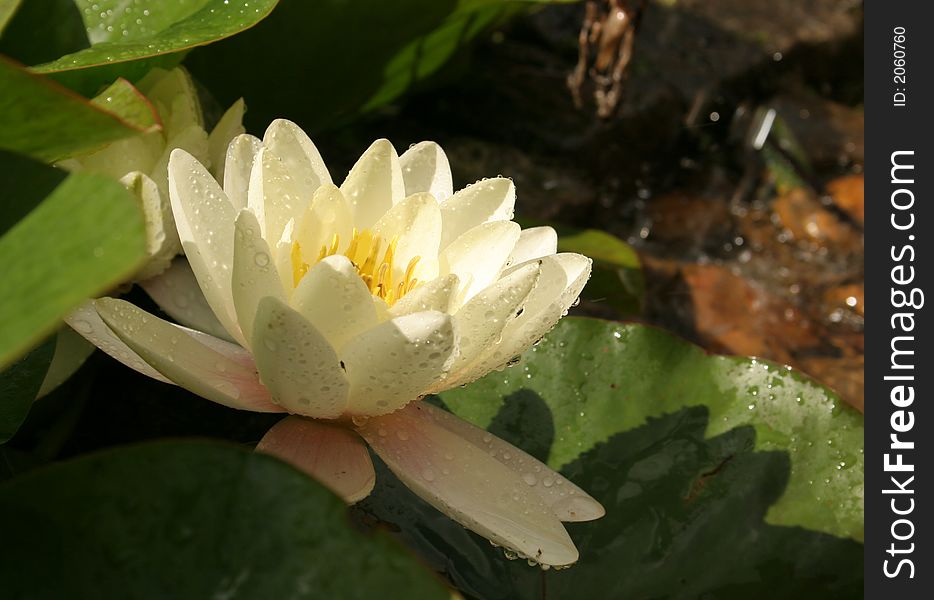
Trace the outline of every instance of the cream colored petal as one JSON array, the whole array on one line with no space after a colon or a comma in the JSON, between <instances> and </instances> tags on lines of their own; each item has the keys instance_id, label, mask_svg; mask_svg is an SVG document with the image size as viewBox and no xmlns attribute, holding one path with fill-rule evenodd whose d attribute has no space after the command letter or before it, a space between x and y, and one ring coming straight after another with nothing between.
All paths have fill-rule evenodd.
<instances>
[{"instance_id":1,"label":"cream colored petal","mask_svg":"<svg viewBox=\"0 0 934 600\"><path fill-rule=\"evenodd\" d=\"M524 266L505 276L478 293L456 312L454 319L457 332L459 353L451 367L451 373L455 374L478 357L480 353L498 342L504 328L522 312L527 298L539 279L541 265L533 263Z\"/></svg>"},{"instance_id":2,"label":"cream colored petal","mask_svg":"<svg viewBox=\"0 0 934 600\"><path fill-rule=\"evenodd\" d=\"M385 212L405 197L405 186L401 168L396 151L388 140L382 139L374 142L363 154L351 170L340 188L350 207L353 215L355 227L359 230L371 227Z\"/></svg>"},{"instance_id":3,"label":"cream colored petal","mask_svg":"<svg viewBox=\"0 0 934 600\"><path fill-rule=\"evenodd\" d=\"M290 416L280 421L269 430L256 447L256 451L275 456L301 470L320 482L348 503L354 503L368 496L375 484L375 473L366 445L360 436L346 428L296 416Z\"/></svg>"},{"instance_id":4,"label":"cream colored petal","mask_svg":"<svg viewBox=\"0 0 934 600\"><path fill-rule=\"evenodd\" d=\"M396 317L417 312L432 311L449 312L452 299L459 290L459 281L456 275L451 274L428 281L416 287L400 299L389 309L389 313L392 317Z\"/></svg>"},{"instance_id":5,"label":"cream colored petal","mask_svg":"<svg viewBox=\"0 0 934 600\"><path fill-rule=\"evenodd\" d=\"M381 256L393 238L398 240L394 255L393 281L398 282L403 280L407 267L413 259L418 258L414 275L421 280L433 280L437 275L433 261L427 260L421 265L423 259L431 259L438 255L441 232L441 215L437 203L431 195L426 193L420 193L405 198L383 215L372 228L373 233L382 239Z\"/></svg>"},{"instance_id":6,"label":"cream colored petal","mask_svg":"<svg viewBox=\"0 0 934 600\"><path fill-rule=\"evenodd\" d=\"M441 204L443 223L443 231L441 247L445 248L465 232L481 224L493 221L512 220L516 198L515 187L512 180L500 177L479 181L457 192L449 199Z\"/></svg>"},{"instance_id":7,"label":"cream colored petal","mask_svg":"<svg viewBox=\"0 0 934 600\"><path fill-rule=\"evenodd\" d=\"M453 273L459 276L463 287L458 307L497 279L520 234L520 225L510 221L495 221L477 226L463 234L443 250L439 258L439 268L441 276Z\"/></svg>"},{"instance_id":8,"label":"cream colored petal","mask_svg":"<svg viewBox=\"0 0 934 600\"><path fill-rule=\"evenodd\" d=\"M273 394L273 400L291 412L314 418L333 419L341 415L346 407L349 384L337 355L324 336L296 311L272 296L266 296L260 301L255 320L252 346L260 377Z\"/></svg>"},{"instance_id":9,"label":"cream colored petal","mask_svg":"<svg viewBox=\"0 0 934 600\"><path fill-rule=\"evenodd\" d=\"M430 141L424 141L412 146L399 157L405 186L405 196L421 192L426 192L431 194L437 202L442 202L448 199L453 193L453 185L451 171L448 159L439 145Z\"/></svg>"},{"instance_id":10,"label":"cream colored petal","mask_svg":"<svg viewBox=\"0 0 934 600\"><path fill-rule=\"evenodd\" d=\"M293 176L289 169L290 160L283 159L264 145L255 156L248 192L248 206L256 215L262 228L263 236L268 240L279 240L286 226L289 221L298 221L304 212L313 193L297 175Z\"/></svg>"},{"instance_id":11,"label":"cream colored petal","mask_svg":"<svg viewBox=\"0 0 934 600\"><path fill-rule=\"evenodd\" d=\"M97 348L69 327L62 327L55 335L55 346L53 356L39 390L36 394L36 399L40 399L53 391L70 378L86 361Z\"/></svg>"},{"instance_id":12,"label":"cream colored petal","mask_svg":"<svg viewBox=\"0 0 934 600\"><path fill-rule=\"evenodd\" d=\"M234 221L237 215L225 194L207 170L189 154L183 150L175 149L169 164L170 196L178 233L189 262L205 297L218 319L233 338L239 342L244 342L237 322L232 299L230 283L233 254Z\"/></svg>"},{"instance_id":13,"label":"cream colored petal","mask_svg":"<svg viewBox=\"0 0 934 600\"><path fill-rule=\"evenodd\" d=\"M371 416L389 413L420 397L430 386L443 377L456 349L456 343L451 316L439 312L429 311L402 316L385 322L353 339L341 352L341 358L351 384L347 412L352 415Z\"/></svg>"},{"instance_id":14,"label":"cream colored petal","mask_svg":"<svg viewBox=\"0 0 934 600\"><path fill-rule=\"evenodd\" d=\"M272 296L285 303L285 295L281 280L271 251L266 241L261 237L259 224L254 214L248 209L243 209L238 215L236 223L232 277L232 293L239 324L244 337L248 341L252 341L254 320L259 302L263 297Z\"/></svg>"},{"instance_id":15,"label":"cream colored petal","mask_svg":"<svg viewBox=\"0 0 934 600\"><path fill-rule=\"evenodd\" d=\"M485 451L435 422L422 403L414 403L397 412L370 420L357 430L393 472L413 491L436 508L461 524L497 544L543 564L554 566L570 565L578 559L578 552L561 523L546 503L515 471L493 458Z\"/></svg>"},{"instance_id":16,"label":"cream colored petal","mask_svg":"<svg viewBox=\"0 0 934 600\"><path fill-rule=\"evenodd\" d=\"M245 103L241 97L231 105L218 122L208 137L208 155L211 167L211 171L219 182L224 182L225 163L229 144L236 136L244 134L245 130L242 121L245 111Z\"/></svg>"},{"instance_id":17,"label":"cream colored petal","mask_svg":"<svg viewBox=\"0 0 934 600\"><path fill-rule=\"evenodd\" d=\"M321 333L338 353L353 338L378 324L378 315L369 290L357 273L350 261L344 255L328 256L309 270L291 296L291 305Z\"/></svg>"},{"instance_id":18,"label":"cream colored petal","mask_svg":"<svg viewBox=\"0 0 934 600\"><path fill-rule=\"evenodd\" d=\"M233 340L218 320L205 298L186 257L179 257L174 260L169 268L158 276L138 283L161 309L176 321L185 326L229 341Z\"/></svg>"},{"instance_id":19,"label":"cream colored petal","mask_svg":"<svg viewBox=\"0 0 934 600\"><path fill-rule=\"evenodd\" d=\"M541 258L542 269L538 284L528 296L523 313L504 327L500 343L491 346L472 363L444 382L445 388L466 384L495 369L501 369L512 359L520 355L551 330L579 295L590 275L591 263L589 258L576 254L564 253Z\"/></svg>"},{"instance_id":20,"label":"cream colored petal","mask_svg":"<svg viewBox=\"0 0 934 600\"><path fill-rule=\"evenodd\" d=\"M557 235L554 229L548 226L541 226L522 230L516 245L507 262L507 266L517 265L527 261L555 254L557 250Z\"/></svg>"},{"instance_id":21,"label":"cream colored petal","mask_svg":"<svg viewBox=\"0 0 934 600\"><path fill-rule=\"evenodd\" d=\"M169 134L194 124L203 129L204 125L201 108L194 83L185 69L180 67L169 70L155 69L149 72L137 85L138 89L142 91L151 101L170 108L171 115L161 115L165 121L164 126Z\"/></svg>"},{"instance_id":22,"label":"cream colored petal","mask_svg":"<svg viewBox=\"0 0 934 600\"><path fill-rule=\"evenodd\" d=\"M248 189L252 170L255 157L261 147L261 141L254 136L247 134L241 134L234 138L225 150L226 154L225 165L222 178L218 177L218 181L223 181L224 190L236 212L248 205Z\"/></svg>"},{"instance_id":23,"label":"cream colored petal","mask_svg":"<svg viewBox=\"0 0 934 600\"><path fill-rule=\"evenodd\" d=\"M204 398L232 408L260 412L280 412L281 408L271 402L269 391L259 382L252 358L246 350L234 344L187 329L156 317L123 300L103 298L93 302L103 320L119 338L148 363L176 384Z\"/></svg>"},{"instance_id":24,"label":"cream colored petal","mask_svg":"<svg viewBox=\"0 0 934 600\"><path fill-rule=\"evenodd\" d=\"M561 521L574 522L595 520L605 515L604 507L583 490L537 459L485 430L474 425L442 409L423 402L418 402L423 414L441 426L473 444L520 475L523 481L543 499L552 511Z\"/></svg>"},{"instance_id":25,"label":"cream colored petal","mask_svg":"<svg viewBox=\"0 0 934 600\"><path fill-rule=\"evenodd\" d=\"M176 149L181 149L188 153L203 165L209 161L208 154L208 135L199 125L192 125L180 131L173 137L167 140L164 150L150 172L150 176L156 183L161 193L168 194L167 166L171 158L171 153Z\"/></svg>"},{"instance_id":26,"label":"cream colored petal","mask_svg":"<svg viewBox=\"0 0 934 600\"><path fill-rule=\"evenodd\" d=\"M121 181L135 197L143 213L146 235L147 264L134 275L134 279L141 281L158 275L167 269L175 256L181 252L181 244L179 240L168 196L160 193L154 181L141 172L132 172L123 177Z\"/></svg>"},{"instance_id":27,"label":"cream colored petal","mask_svg":"<svg viewBox=\"0 0 934 600\"><path fill-rule=\"evenodd\" d=\"M298 243L304 262L310 264L315 261L323 247L330 247L336 234L339 250L345 250L351 241L353 229L353 219L349 206L338 188L332 184L328 183L318 188L313 195L301 218L297 221L297 228L294 235L294 241Z\"/></svg>"},{"instance_id":28,"label":"cream colored petal","mask_svg":"<svg viewBox=\"0 0 934 600\"><path fill-rule=\"evenodd\" d=\"M331 184L332 180L327 168L319 152L309 137L293 122L283 119L276 119L269 126L264 134L263 143L267 148L282 160L288 172L306 201L317 188L325 184Z\"/></svg>"},{"instance_id":29,"label":"cream colored petal","mask_svg":"<svg viewBox=\"0 0 934 600\"><path fill-rule=\"evenodd\" d=\"M93 301L89 300L80 305L65 317L64 321L77 333L103 351L126 366L149 377L165 383L174 383L147 363L118 337L114 333L103 321L94 306Z\"/></svg>"}]
</instances>

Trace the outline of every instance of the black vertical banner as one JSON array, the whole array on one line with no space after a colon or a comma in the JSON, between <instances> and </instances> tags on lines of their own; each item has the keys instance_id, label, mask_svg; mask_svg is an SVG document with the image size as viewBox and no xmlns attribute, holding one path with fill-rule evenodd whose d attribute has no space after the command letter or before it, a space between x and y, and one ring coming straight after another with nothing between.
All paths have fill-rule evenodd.
<instances>
[{"instance_id":1,"label":"black vertical banner","mask_svg":"<svg viewBox=\"0 0 934 600\"><path fill-rule=\"evenodd\" d=\"M865 495L865 598L934 598L934 534L931 530L934 499L922 490L930 490L934 466L934 411L928 406L934 399L934 334L927 302L934 302L934 243L934 185L934 92L934 21L925 15L932 13L930 3L916 0L865 1L865 146L866 274Z\"/></svg>"}]
</instances>

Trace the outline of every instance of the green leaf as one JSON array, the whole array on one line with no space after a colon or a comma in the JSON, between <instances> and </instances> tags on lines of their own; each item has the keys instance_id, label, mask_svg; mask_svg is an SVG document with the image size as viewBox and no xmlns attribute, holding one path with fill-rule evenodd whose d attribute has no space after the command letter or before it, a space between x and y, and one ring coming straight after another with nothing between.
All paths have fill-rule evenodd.
<instances>
[{"instance_id":1,"label":"green leaf","mask_svg":"<svg viewBox=\"0 0 934 600\"><path fill-rule=\"evenodd\" d=\"M29 0L22 2L11 2L0 0L0 53L9 56L21 63L32 65L56 59L64 54L78 51L89 46L89 42L80 13L73 0ZM11 11L9 23L3 28L4 14L7 10Z\"/></svg>"},{"instance_id":2,"label":"green leaf","mask_svg":"<svg viewBox=\"0 0 934 600\"><path fill-rule=\"evenodd\" d=\"M111 113L132 124L136 128L141 128L146 131L152 131L162 126L158 112L148 98L125 79L120 78L91 100L91 104Z\"/></svg>"},{"instance_id":3,"label":"green leaf","mask_svg":"<svg viewBox=\"0 0 934 600\"><path fill-rule=\"evenodd\" d=\"M131 275L145 258L145 233L142 215L133 197L120 183L100 175L77 173L69 176L59 185L37 207L0 237L0 262L4 286L0 298L0 367L8 364L40 339L55 329L61 317L83 300L105 291ZM1 161L0 173L12 167L7 161Z\"/></svg>"},{"instance_id":4,"label":"green leaf","mask_svg":"<svg viewBox=\"0 0 934 600\"><path fill-rule=\"evenodd\" d=\"M278 460L226 444L203 442L160 442L107 451L32 472L0 484L0 523L5 543L0 546L0 584L7 598L396 598L450 598L442 584L382 533L368 537L351 527L344 503L311 479Z\"/></svg>"},{"instance_id":5,"label":"green leaf","mask_svg":"<svg viewBox=\"0 0 934 600\"><path fill-rule=\"evenodd\" d=\"M863 495L862 416L841 403L832 392L789 370L756 360L710 356L698 348L654 328L570 317L562 322L515 367L493 373L470 386L442 393L441 400L453 411L549 463L600 501L608 511L604 519L567 526L581 553L581 561L567 570L543 573L522 561L510 562L484 540L466 532L416 498L381 468L376 491L358 510L385 523L468 596L486 598L596 597L617 598L729 598L814 596L848 598L862 591L862 545L850 538L862 539Z\"/></svg>"},{"instance_id":6,"label":"green leaf","mask_svg":"<svg viewBox=\"0 0 934 600\"><path fill-rule=\"evenodd\" d=\"M0 236L24 217L54 190L67 176L67 172L53 168L22 155L0 150L0 189L4 190L6 200L0 206Z\"/></svg>"},{"instance_id":7,"label":"green leaf","mask_svg":"<svg viewBox=\"0 0 934 600\"><path fill-rule=\"evenodd\" d=\"M100 85L120 76L135 80L154 66L170 67L181 59L187 50L231 36L251 27L268 15L279 0L176 0L172 2L161 0L137 0L130 4L122 0L75 0L81 10L91 47L35 67L38 72L50 74L67 86L87 94L95 93Z\"/></svg>"},{"instance_id":8,"label":"green leaf","mask_svg":"<svg viewBox=\"0 0 934 600\"><path fill-rule=\"evenodd\" d=\"M351 11L343 0L284 0L270 17L253 29L224 43L197 50L186 58L186 64L198 80L206 84L223 104L241 98L244 89L251 89L247 128L262 130L274 118L287 116L310 131L333 127L360 114L388 103L432 75L469 41L505 17L545 2L506 0L452 0L387 2L380 0L356 0Z\"/></svg>"},{"instance_id":9,"label":"green leaf","mask_svg":"<svg viewBox=\"0 0 934 600\"><path fill-rule=\"evenodd\" d=\"M0 373L0 443L5 443L14 435L25 418L43 382L54 352L55 344L51 340L32 351Z\"/></svg>"},{"instance_id":10,"label":"green leaf","mask_svg":"<svg viewBox=\"0 0 934 600\"><path fill-rule=\"evenodd\" d=\"M92 150L107 143L152 129L158 119L151 105L129 84L117 82L109 91L116 100L108 103L93 103L71 92L46 78L29 73L0 56L0 87L4 92L0 99L0 148L27 154L45 161L56 161L79 152ZM110 109L128 111L124 113L110 112Z\"/></svg>"}]
</instances>

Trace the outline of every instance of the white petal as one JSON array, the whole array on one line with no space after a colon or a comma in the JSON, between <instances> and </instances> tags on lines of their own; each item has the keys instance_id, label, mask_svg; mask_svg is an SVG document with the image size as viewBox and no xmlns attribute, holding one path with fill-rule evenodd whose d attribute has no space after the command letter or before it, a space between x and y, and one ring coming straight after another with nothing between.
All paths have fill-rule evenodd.
<instances>
[{"instance_id":1,"label":"white petal","mask_svg":"<svg viewBox=\"0 0 934 600\"><path fill-rule=\"evenodd\" d=\"M429 192L438 203L446 200L453 194L453 187L451 171L448 159L439 145L430 141L424 141L412 146L400 156L400 162L404 179L406 196L421 192Z\"/></svg>"},{"instance_id":2,"label":"white petal","mask_svg":"<svg viewBox=\"0 0 934 600\"><path fill-rule=\"evenodd\" d=\"M501 341L485 350L474 362L444 382L445 389L470 382L495 369L502 368L508 361L520 355L548 332L566 312L579 295L590 274L591 262L589 258L576 254L564 253L541 258L542 269L538 284L530 294L525 304L525 311L503 329Z\"/></svg>"},{"instance_id":3,"label":"white petal","mask_svg":"<svg viewBox=\"0 0 934 600\"><path fill-rule=\"evenodd\" d=\"M341 255L327 257L310 269L292 295L291 305L319 331L338 352L353 338L378 324L378 315L369 290L357 273L349 259Z\"/></svg>"},{"instance_id":4,"label":"white petal","mask_svg":"<svg viewBox=\"0 0 934 600\"><path fill-rule=\"evenodd\" d=\"M444 410L420 401L418 405L426 416L432 418L434 422L473 444L520 475L525 483L538 494L561 521L577 522L597 519L605 515L605 510L601 504L580 488L542 462L505 441L474 425Z\"/></svg>"},{"instance_id":5,"label":"white petal","mask_svg":"<svg viewBox=\"0 0 934 600\"><path fill-rule=\"evenodd\" d=\"M161 193L168 194L168 165L171 158L171 154L175 149L180 149L188 153L198 161L208 162L208 135L199 125L193 124L167 140L163 152L150 171L150 175L159 188Z\"/></svg>"},{"instance_id":6,"label":"white petal","mask_svg":"<svg viewBox=\"0 0 934 600\"><path fill-rule=\"evenodd\" d=\"M388 311L391 316L396 317L417 312L432 311L449 312L452 299L459 289L459 281L456 275L451 274L436 278L417 286L394 304Z\"/></svg>"},{"instance_id":7,"label":"white petal","mask_svg":"<svg viewBox=\"0 0 934 600\"><path fill-rule=\"evenodd\" d=\"M263 143L272 152L282 160L290 176L296 183L300 192L306 200L322 185L332 183L332 179L324 162L319 152L311 140L302 129L292 122L284 119L276 119L269 126L264 134Z\"/></svg>"},{"instance_id":8,"label":"white petal","mask_svg":"<svg viewBox=\"0 0 934 600\"><path fill-rule=\"evenodd\" d=\"M236 319L231 292L230 281L233 252L234 222L236 215L231 204L217 183L201 164L185 151L177 149L173 152L169 165L169 178L170 196L179 236L192 269L207 300L213 311L230 335L238 341L243 341Z\"/></svg>"},{"instance_id":9,"label":"white petal","mask_svg":"<svg viewBox=\"0 0 934 600\"><path fill-rule=\"evenodd\" d=\"M507 265L517 265L527 261L555 254L557 250L557 235L554 228L547 226L522 229L519 239L508 260Z\"/></svg>"},{"instance_id":10,"label":"white petal","mask_svg":"<svg viewBox=\"0 0 934 600\"><path fill-rule=\"evenodd\" d=\"M459 191L441 205L443 220L442 248L446 247L465 232L481 224L493 221L510 220L513 216L516 197L515 187L512 181L503 177L498 177L477 182Z\"/></svg>"},{"instance_id":11,"label":"white petal","mask_svg":"<svg viewBox=\"0 0 934 600\"><path fill-rule=\"evenodd\" d=\"M175 383L198 395L228 407L259 412L280 412L280 408L271 402L269 392L258 380L253 360L247 351L237 345L187 329L156 317L123 300L103 298L94 302L99 314L116 335L152 366Z\"/></svg>"},{"instance_id":12,"label":"white petal","mask_svg":"<svg viewBox=\"0 0 934 600\"><path fill-rule=\"evenodd\" d=\"M438 253L441 234L441 215L437 203L430 194L420 193L404 199L394 206L379 219L372 229L373 233L382 238L382 253L393 238L397 238L397 245L394 255L393 281L402 281L407 267L412 259L419 258L415 271L415 277L421 280L430 280L438 277L434 261L426 260L422 263L422 259L435 257Z\"/></svg>"},{"instance_id":13,"label":"white petal","mask_svg":"<svg viewBox=\"0 0 934 600\"><path fill-rule=\"evenodd\" d=\"M121 181L135 197L143 213L146 233L146 248L148 256L148 263L133 276L136 280L141 281L158 275L168 268L172 260L181 250L181 244L178 237L170 203L167 195L161 194L155 182L145 174L135 171L124 176Z\"/></svg>"},{"instance_id":14,"label":"white petal","mask_svg":"<svg viewBox=\"0 0 934 600\"><path fill-rule=\"evenodd\" d=\"M261 378L272 393L274 401L291 412L315 418L332 419L341 415L345 409L349 384L336 353L324 337L305 319L297 312L272 296L266 296L260 301L255 320L252 347Z\"/></svg>"},{"instance_id":15,"label":"white petal","mask_svg":"<svg viewBox=\"0 0 934 600\"><path fill-rule=\"evenodd\" d=\"M270 249L266 241L261 237L259 224L254 214L248 209L243 209L237 217L232 278L232 293L239 324L245 339L249 341L253 340L253 326L258 304L263 297L273 296L285 303L284 289Z\"/></svg>"},{"instance_id":16,"label":"white petal","mask_svg":"<svg viewBox=\"0 0 934 600\"><path fill-rule=\"evenodd\" d=\"M245 110L245 103L241 97L231 105L218 122L208 137L208 153L211 165L211 170L218 181L224 181L225 161L229 144L236 136L244 134L245 130L242 124L243 117Z\"/></svg>"},{"instance_id":17,"label":"white petal","mask_svg":"<svg viewBox=\"0 0 934 600\"><path fill-rule=\"evenodd\" d=\"M354 219L354 223L358 230L369 228L389 209L405 197L405 186L398 157L394 148L388 140L382 139L374 142L363 154L351 170L340 188L350 206Z\"/></svg>"},{"instance_id":18,"label":"white petal","mask_svg":"<svg viewBox=\"0 0 934 600\"><path fill-rule=\"evenodd\" d=\"M147 363L118 337L114 333L103 321L94 306L93 301L89 300L80 305L65 317L64 321L80 335L110 356L125 365L149 377L165 383L174 383Z\"/></svg>"},{"instance_id":19,"label":"white petal","mask_svg":"<svg viewBox=\"0 0 934 600\"><path fill-rule=\"evenodd\" d=\"M248 189L254 160L261 147L261 141L254 136L247 134L242 134L235 137L226 148L226 159L222 180L219 176L218 181L223 181L225 192L235 210L239 210L246 207L248 203Z\"/></svg>"},{"instance_id":20,"label":"white petal","mask_svg":"<svg viewBox=\"0 0 934 600\"><path fill-rule=\"evenodd\" d=\"M527 298L539 279L541 265L532 263L514 271L478 293L455 313L455 324L458 334L458 344L459 354L450 368L455 376L458 371L474 360L482 351L497 343L505 327L518 316Z\"/></svg>"},{"instance_id":21,"label":"white petal","mask_svg":"<svg viewBox=\"0 0 934 600\"><path fill-rule=\"evenodd\" d=\"M497 544L513 550L540 563L555 566L570 565L578 559L578 552L561 523L542 498L526 484L518 474L476 446L435 422L424 409L422 403L416 403L394 413L370 420L358 430L374 450L403 482L419 496L456 521Z\"/></svg>"},{"instance_id":22,"label":"white petal","mask_svg":"<svg viewBox=\"0 0 934 600\"><path fill-rule=\"evenodd\" d=\"M347 412L352 415L372 416L389 413L418 398L444 374L456 347L451 316L431 311L402 316L385 322L353 339L340 353L351 383Z\"/></svg>"},{"instance_id":23,"label":"white petal","mask_svg":"<svg viewBox=\"0 0 934 600\"><path fill-rule=\"evenodd\" d=\"M324 184L316 190L302 216L297 222L297 228L293 237L294 241L299 244L301 256L305 262L310 264L317 258L322 247L330 246L336 234L340 249L346 249L351 240L353 228L353 218L348 205L339 189L332 184Z\"/></svg>"},{"instance_id":24,"label":"white petal","mask_svg":"<svg viewBox=\"0 0 934 600\"><path fill-rule=\"evenodd\" d=\"M256 451L275 456L291 464L322 483L346 502L353 503L367 497L375 485L375 473L366 445L359 435L346 428L328 424L302 417L290 416L280 421L269 430L256 447Z\"/></svg>"},{"instance_id":25,"label":"white petal","mask_svg":"<svg viewBox=\"0 0 934 600\"><path fill-rule=\"evenodd\" d=\"M269 147L263 146L255 157L248 190L248 207L256 214L262 229L263 236L268 240L279 240L287 224L291 221L298 221L304 212L314 191L308 187L308 182L303 180L299 174L293 175L289 168L289 164L293 160L287 160L274 153Z\"/></svg>"},{"instance_id":26,"label":"white petal","mask_svg":"<svg viewBox=\"0 0 934 600\"><path fill-rule=\"evenodd\" d=\"M452 273L458 275L464 287L460 300L461 304L492 283L499 275L520 234L520 225L510 221L495 221L480 225L467 231L443 250L439 258L441 275Z\"/></svg>"},{"instance_id":27,"label":"white petal","mask_svg":"<svg viewBox=\"0 0 934 600\"><path fill-rule=\"evenodd\" d=\"M206 300L186 258L180 257L175 259L170 267L160 275L138 283L158 305L165 312L180 324L205 333L232 341L225 329L220 323Z\"/></svg>"}]
</instances>

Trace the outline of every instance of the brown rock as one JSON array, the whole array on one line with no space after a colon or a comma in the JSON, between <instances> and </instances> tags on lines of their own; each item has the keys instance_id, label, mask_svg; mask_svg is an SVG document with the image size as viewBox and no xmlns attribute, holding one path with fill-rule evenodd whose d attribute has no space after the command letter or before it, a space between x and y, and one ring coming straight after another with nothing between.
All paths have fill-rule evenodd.
<instances>
[{"instance_id":1,"label":"brown rock","mask_svg":"<svg viewBox=\"0 0 934 600\"><path fill-rule=\"evenodd\" d=\"M826 185L827 189L833 200L834 204L850 216L853 220L861 225L864 225L864 179L863 174L857 175L848 175L833 180Z\"/></svg>"}]
</instances>

